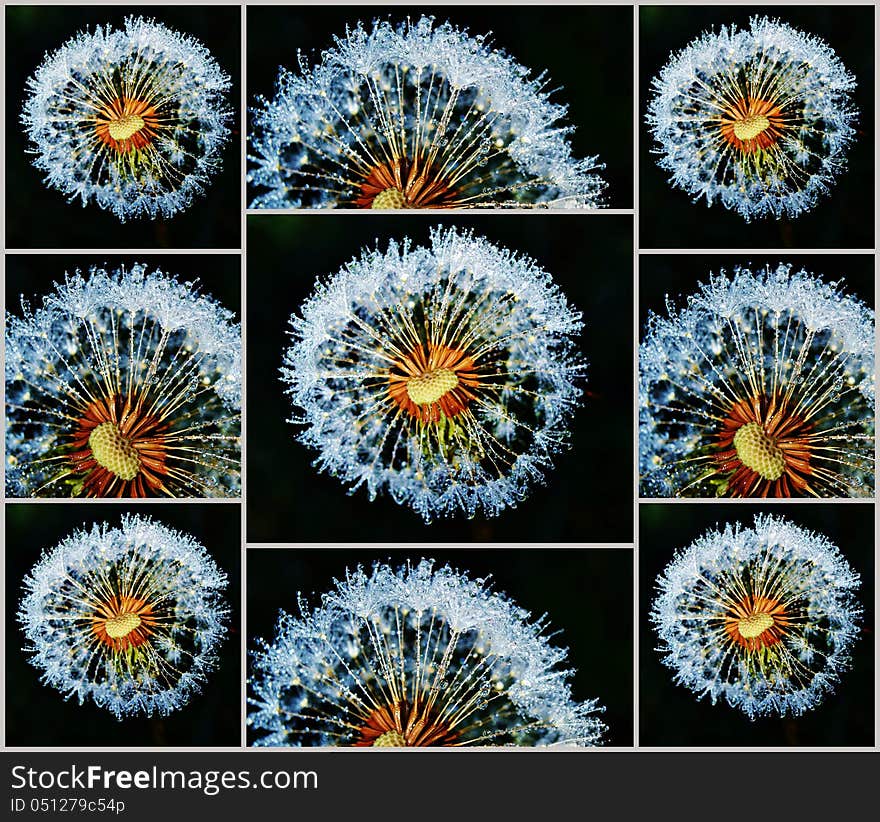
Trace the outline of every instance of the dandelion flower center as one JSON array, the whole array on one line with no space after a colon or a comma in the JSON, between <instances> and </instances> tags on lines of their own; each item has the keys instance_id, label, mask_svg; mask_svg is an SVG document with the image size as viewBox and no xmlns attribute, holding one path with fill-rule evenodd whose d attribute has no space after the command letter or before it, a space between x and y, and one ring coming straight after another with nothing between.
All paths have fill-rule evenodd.
<instances>
[{"instance_id":1,"label":"dandelion flower center","mask_svg":"<svg viewBox=\"0 0 880 822\"><path fill-rule=\"evenodd\" d=\"M743 464L759 474L766 480L774 481L780 478L785 470L785 458L782 450L774 438L768 436L760 424L756 422L751 422L741 426L734 436L733 442L738 457Z\"/></svg>"},{"instance_id":2,"label":"dandelion flower center","mask_svg":"<svg viewBox=\"0 0 880 822\"><path fill-rule=\"evenodd\" d=\"M110 122L108 129L111 137L117 141L129 139L146 125L142 117L136 114L124 115L118 119Z\"/></svg>"},{"instance_id":3,"label":"dandelion flower center","mask_svg":"<svg viewBox=\"0 0 880 822\"><path fill-rule=\"evenodd\" d=\"M389 377L389 393L393 401L411 416L423 422L438 422L441 416L450 419L464 412L474 395L471 391L480 387L481 380L473 360L465 351L437 344L416 347L396 364Z\"/></svg>"},{"instance_id":4,"label":"dandelion flower center","mask_svg":"<svg viewBox=\"0 0 880 822\"><path fill-rule=\"evenodd\" d=\"M436 710L430 707L430 700L420 699L417 704L411 704L405 700L396 700L391 703L373 710L359 729L360 738L353 743L357 747L410 747L447 746L453 744L459 735L442 721Z\"/></svg>"},{"instance_id":5,"label":"dandelion flower center","mask_svg":"<svg viewBox=\"0 0 880 822\"><path fill-rule=\"evenodd\" d=\"M114 653L126 652L146 645L158 626L157 614L150 603L145 599L115 592L105 599L96 599L93 604L95 612L91 618L91 629L96 638Z\"/></svg>"},{"instance_id":6,"label":"dandelion flower center","mask_svg":"<svg viewBox=\"0 0 880 822\"><path fill-rule=\"evenodd\" d=\"M759 636L766 631L773 627L774 621L770 615L765 613L759 613L755 614L750 614L740 619L738 623L738 629L741 636L746 639L752 639Z\"/></svg>"},{"instance_id":7,"label":"dandelion flower center","mask_svg":"<svg viewBox=\"0 0 880 822\"><path fill-rule=\"evenodd\" d=\"M131 613L123 613L106 621L105 625L105 629L108 636L115 639L125 637L138 628L141 624L141 619L137 614Z\"/></svg>"},{"instance_id":8,"label":"dandelion flower center","mask_svg":"<svg viewBox=\"0 0 880 822\"><path fill-rule=\"evenodd\" d=\"M404 209L409 206L402 191L396 188L388 188L376 195L370 207L373 209Z\"/></svg>"},{"instance_id":9,"label":"dandelion flower center","mask_svg":"<svg viewBox=\"0 0 880 822\"><path fill-rule=\"evenodd\" d=\"M406 746L405 738L399 733L394 731L384 733L373 742L373 747L402 747Z\"/></svg>"},{"instance_id":10,"label":"dandelion flower center","mask_svg":"<svg viewBox=\"0 0 880 822\"><path fill-rule=\"evenodd\" d=\"M101 141L120 154L143 149L152 143L157 134L159 126L159 119L155 108L147 102L127 97L122 97L103 107L95 118L95 131Z\"/></svg>"},{"instance_id":11,"label":"dandelion flower center","mask_svg":"<svg viewBox=\"0 0 880 822\"><path fill-rule=\"evenodd\" d=\"M458 385L459 381L454 371L446 368L440 368L409 379L406 386L407 393L412 401L418 405L426 405L436 402Z\"/></svg>"},{"instance_id":12,"label":"dandelion flower center","mask_svg":"<svg viewBox=\"0 0 880 822\"><path fill-rule=\"evenodd\" d=\"M782 132L786 128L781 110L772 102L758 98L747 97L735 100L723 113L720 118L720 129L723 137L732 146L742 152L749 153L770 148L781 138Z\"/></svg>"},{"instance_id":13,"label":"dandelion flower center","mask_svg":"<svg viewBox=\"0 0 880 822\"><path fill-rule=\"evenodd\" d=\"M770 127L770 121L765 115L750 115L735 122L733 128L734 135L740 140L752 140Z\"/></svg>"},{"instance_id":14,"label":"dandelion flower center","mask_svg":"<svg viewBox=\"0 0 880 822\"><path fill-rule=\"evenodd\" d=\"M777 599L758 594L749 594L732 602L724 619L724 628L728 636L748 654L762 651L780 643L786 635L791 624L791 620L785 606ZM745 660L748 665L752 661L746 656Z\"/></svg>"},{"instance_id":15,"label":"dandelion flower center","mask_svg":"<svg viewBox=\"0 0 880 822\"><path fill-rule=\"evenodd\" d=\"M389 163L374 167L359 185L359 192L354 202L357 207L376 209L395 209L448 207L454 205L458 194L448 179L438 171L428 158L420 154L414 157L399 156ZM418 151L428 150L424 147Z\"/></svg>"},{"instance_id":16,"label":"dandelion flower center","mask_svg":"<svg viewBox=\"0 0 880 822\"><path fill-rule=\"evenodd\" d=\"M99 465L125 481L130 481L134 479L140 469L140 459L136 450L129 439L125 438L113 422L103 422L94 429L89 437L89 445L95 460Z\"/></svg>"}]
</instances>

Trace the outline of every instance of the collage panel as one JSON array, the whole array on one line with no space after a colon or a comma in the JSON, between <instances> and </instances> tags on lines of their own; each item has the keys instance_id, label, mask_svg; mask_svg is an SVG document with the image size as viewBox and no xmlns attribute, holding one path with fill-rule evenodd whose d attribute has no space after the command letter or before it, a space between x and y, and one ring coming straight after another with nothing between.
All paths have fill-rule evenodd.
<instances>
[{"instance_id":1,"label":"collage panel","mask_svg":"<svg viewBox=\"0 0 880 822\"><path fill-rule=\"evenodd\" d=\"M4 366L2 747L15 753L89 750L123 774L140 757L162 769L194 748L200 769L251 766L265 748L546 749L529 774L533 790L561 784L570 751L642 751L658 784L669 756L751 782L753 804L776 814L755 788L776 794L794 753L819 753L807 765L833 780L824 753L880 751L877 671L876 309L876 9L873 4L756 6L724 3L429 5L226 3L134 6L33 1L5 7L3 341ZM299 753L273 773L331 782L348 759ZM607 757L581 773L623 798L602 776ZM444 758L436 772L453 785L459 760ZM696 766L687 777L693 805L704 780Z\"/></svg>"},{"instance_id":2,"label":"collage panel","mask_svg":"<svg viewBox=\"0 0 880 822\"><path fill-rule=\"evenodd\" d=\"M639 168L640 248L837 248L866 249L874 248L874 145L875 118L874 9L872 5L796 5L773 7L750 5L640 5L639 10L640 125Z\"/></svg>"},{"instance_id":3,"label":"collage panel","mask_svg":"<svg viewBox=\"0 0 880 822\"><path fill-rule=\"evenodd\" d=\"M254 746L460 747L495 746L551 747L632 745L633 723L632 583L633 553L629 546L590 546L562 549L503 548L467 549L439 546L429 551L388 546L352 546L321 549L260 548L247 551L248 698L248 744Z\"/></svg>"},{"instance_id":4,"label":"collage panel","mask_svg":"<svg viewBox=\"0 0 880 822\"><path fill-rule=\"evenodd\" d=\"M6 335L5 493L8 498L241 497L241 287L239 255L114 255L44 254L5 257Z\"/></svg>"},{"instance_id":5,"label":"collage panel","mask_svg":"<svg viewBox=\"0 0 880 822\"><path fill-rule=\"evenodd\" d=\"M237 5L155 5L139 12L131 6L96 5L6 5L6 191L15 193L6 210L6 247L15 248L135 249L140 248L238 248L241 244L241 124L241 7Z\"/></svg>"},{"instance_id":6,"label":"collage panel","mask_svg":"<svg viewBox=\"0 0 880 822\"><path fill-rule=\"evenodd\" d=\"M256 6L248 8L248 200L250 209L317 208L380 209L423 208L633 208L632 86L633 9L625 6L508 6L500 16L496 7L479 5L401 7L327 5L317 6Z\"/></svg>"},{"instance_id":7,"label":"collage panel","mask_svg":"<svg viewBox=\"0 0 880 822\"><path fill-rule=\"evenodd\" d=\"M645 498L700 497L851 498L872 499L875 494L875 380L874 257L860 254L693 254L639 256L639 447L640 497Z\"/></svg>"},{"instance_id":8,"label":"collage panel","mask_svg":"<svg viewBox=\"0 0 880 822\"><path fill-rule=\"evenodd\" d=\"M874 675L875 572L874 505L865 503L767 504L644 504L639 505L639 744L646 747L869 747L875 745Z\"/></svg>"},{"instance_id":9,"label":"collage panel","mask_svg":"<svg viewBox=\"0 0 880 822\"><path fill-rule=\"evenodd\" d=\"M632 218L613 214L584 220L570 215L423 217L393 216L365 220L348 216L248 215L248 397L250 420L247 460L249 490L247 531L249 542L522 542L632 542L631 393Z\"/></svg>"},{"instance_id":10,"label":"collage panel","mask_svg":"<svg viewBox=\"0 0 880 822\"><path fill-rule=\"evenodd\" d=\"M240 506L236 504L186 504L6 503L5 563L7 615L5 629L6 746L40 747L238 747L241 717Z\"/></svg>"}]
</instances>

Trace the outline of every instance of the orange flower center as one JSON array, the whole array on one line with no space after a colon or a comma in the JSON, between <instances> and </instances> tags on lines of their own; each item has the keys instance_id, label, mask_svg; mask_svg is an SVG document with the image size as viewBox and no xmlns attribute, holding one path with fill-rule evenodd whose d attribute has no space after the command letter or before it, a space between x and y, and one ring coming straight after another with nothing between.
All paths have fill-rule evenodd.
<instances>
[{"instance_id":1,"label":"orange flower center","mask_svg":"<svg viewBox=\"0 0 880 822\"><path fill-rule=\"evenodd\" d=\"M715 458L719 473L728 475L727 494L736 497L756 496L788 497L808 489L813 470L813 426L791 409L791 402L780 396L771 397L761 396L741 400L731 407L716 437L718 448Z\"/></svg>"},{"instance_id":2,"label":"orange flower center","mask_svg":"<svg viewBox=\"0 0 880 822\"><path fill-rule=\"evenodd\" d=\"M438 422L442 416L450 419L463 412L475 397L473 390L481 385L474 361L466 352L438 344L419 346L397 362L388 377L388 393L396 405L412 417L422 422Z\"/></svg>"},{"instance_id":3,"label":"orange flower center","mask_svg":"<svg viewBox=\"0 0 880 822\"><path fill-rule=\"evenodd\" d=\"M364 725L359 729L360 737L353 745L357 747L417 747L450 745L457 737L432 711L416 710L406 702L396 702L390 706L377 708L371 712Z\"/></svg>"},{"instance_id":4,"label":"orange flower center","mask_svg":"<svg viewBox=\"0 0 880 822\"><path fill-rule=\"evenodd\" d=\"M786 126L781 110L774 104L760 98L747 97L741 98L731 105L722 113L720 131L725 140L741 152L748 153L767 149L779 140Z\"/></svg>"},{"instance_id":5,"label":"orange flower center","mask_svg":"<svg viewBox=\"0 0 880 822\"><path fill-rule=\"evenodd\" d=\"M87 496L121 496L138 497L164 493L164 478L168 473L166 436L168 424L145 411L141 403L126 397L109 397L92 402L78 421L71 438L72 451L69 457L73 473L83 475L83 493Z\"/></svg>"},{"instance_id":6,"label":"orange flower center","mask_svg":"<svg viewBox=\"0 0 880 822\"><path fill-rule=\"evenodd\" d=\"M355 200L355 205L361 208L396 209L443 208L451 206L455 199L456 193L430 163L423 160L414 162L403 158L394 160L372 168L361 184L360 194Z\"/></svg>"},{"instance_id":7,"label":"orange flower center","mask_svg":"<svg viewBox=\"0 0 880 822\"><path fill-rule=\"evenodd\" d=\"M95 615L91 618L93 634L103 643L115 652L122 652L139 647L148 641L157 623L152 607L144 600L123 595L113 595L100 605Z\"/></svg>"},{"instance_id":8,"label":"orange flower center","mask_svg":"<svg viewBox=\"0 0 880 822\"><path fill-rule=\"evenodd\" d=\"M732 640L748 651L758 651L781 642L790 623L785 607L777 600L761 596L747 595L733 606L725 616L724 625L725 631Z\"/></svg>"},{"instance_id":9,"label":"orange flower center","mask_svg":"<svg viewBox=\"0 0 880 822\"><path fill-rule=\"evenodd\" d=\"M106 105L99 111L96 117L95 133L101 141L120 154L126 154L132 151L141 150L150 144L157 135L159 124L158 115L154 107L147 102L127 97L116 98L112 104Z\"/></svg>"}]
</instances>

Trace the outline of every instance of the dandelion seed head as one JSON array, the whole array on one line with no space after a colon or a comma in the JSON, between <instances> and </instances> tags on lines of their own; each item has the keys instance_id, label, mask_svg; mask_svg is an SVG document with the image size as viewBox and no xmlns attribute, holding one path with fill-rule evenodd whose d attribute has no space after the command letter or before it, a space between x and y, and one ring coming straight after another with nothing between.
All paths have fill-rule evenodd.
<instances>
[{"instance_id":1,"label":"dandelion seed head","mask_svg":"<svg viewBox=\"0 0 880 822\"><path fill-rule=\"evenodd\" d=\"M313 610L300 600L300 617L281 612L273 642L259 641L252 658L250 727L266 733L254 743L261 746L415 746L599 744L606 728L596 716L602 709L595 700L579 703L572 701L566 650L549 644L545 620L533 621L529 613L501 594L492 591L486 579L473 579L447 566L437 569L431 560L395 569L377 562L370 574L361 568L349 571Z\"/></svg>"},{"instance_id":2,"label":"dandelion seed head","mask_svg":"<svg viewBox=\"0 0 880 822\"><path fill-rule=\"evenodd\" d=\"M755 271L737 267L731 276L721 270L689 296L686 307L678 309L667 301L667 317L651 314L640 350L639 411L641 493L648 496L872 496L874 483L874 314L863 302L805 270L794 271L789 264Z\"/></svg>"},{"instance_id":3,"label":"dandelion seed head","mask_svg":"<svg viewBox=\"0 0 880 822\"><path fill-rule=\"evenodd\" d=\"M121 219L169 217L191 205L220 166L220 151L228 138L231 113L224 101L231 82L202 43L146 18L128 16L122 29L98 26L94 32L82 32L48 55L29 80L21 119L30 140L36 168L46 173L45 183L73 199L79 198L84 206L92 201Z\"/></svg>"},{"instance_id":4,"label":"dandelion seed head","mask_svg":"<svg viewBox=\"0 0 880 822\"><path fill-rule=\"evenodd\" d=\"M719 32L707 32L672 57L652 83L653 94L646 118L656 140L660 167L671 172L670 183L698 199L704 196L708 205L718 200L725 208L739 212L747 221L765 216L794 217L813 208L845 167L845 153L855 134L856 111L850 97L857 83L830 47L820 39L765 17L752 17L748 30L722 26Z\"/></svg>"},{"instance_id":5,"label":"dandelion seed head","mask_svg":"<svg viewBox=\"0 0 880 822\"><path fill-rule=\"evenodd\" d=\"M42 682L83 703L90 700L119 718L137 715L166 715L183 707L200 688L216 665L216 652L225 634L229 611L222 598L227 578L197 541L150 518L125 515L119 528L112 528L106 523L75 531L43 556L24 581L25 593L18 612L33 665L42 670Z\"/></svg>"},{"instance_id":6,"label":"dandelion seed head","mask_svg":"<svg viewBox=\"0 0 880 822\"><path fill-rule=\"evenodd\" d=\"M680 551L659 577L651 617L660 638L664 664L676 671L673 680L714 703L722 700L751 717L800 715L817 707L850 666L850 650L858 635L862 611L854 595L860 584L859 576L826 536L810 532L781 517L757 515L752 528L728 524L721 530L711 530Z\"/></svg>"},{"instance_id":7,"label":"dandelion seed head","mask_svg":"<svg viewBox=\"0 0 880 822\"><path fill-rule=\"evenodd\" d=\"M463 512L472 517L480 510L490 517L520 501L567 441L567 426L581 392L577 385L586 367L570 340L583 325L549 275L534 262L462 230L432 230L429 248L391 242L386 252L366 251L319 287L290 322L291 345L285 353L281 376L293 404L302 411L290 421L305 427L299 440L318 451L317 466L355 489L365 486L371 499L384 492L426 519Z\"/></svg>"},{"instance_id":8,"label":"dandelion seed head","mask_svg":"<svg viewBox=\"0 0 880 822\"><path fill-rule=\"evenodd\" d=\"M7 493L13 496L229 496L238 494L240 469L241 335L233 314L199 291L196 285L139 264L111 271L93 266L87 274L67 274L35 311L23 301L22 316L8 315L6 333Z\"/></svg>"},{"instance_id":9,"label":"dandelion seed head","mask_svg":"<svg viewBox=\"0 0 880 822\"><path fill-rule=\"evenodd\" d=\"M253 117L249 181L257 193L251 204L254 208L325 207L378 208L522 207L536 205L578 208L601 206L605 183L595 172L603 168L594 157L576 161L571 152L565 106L551 101L544 75L531 79L529 71L481 37L425 16L393 26L391 22L376 20L369 31L361 24L347 30L312 68L301 55L298 74L282 69L274 99L259 98Z\"/></svg>"}]
</instances>

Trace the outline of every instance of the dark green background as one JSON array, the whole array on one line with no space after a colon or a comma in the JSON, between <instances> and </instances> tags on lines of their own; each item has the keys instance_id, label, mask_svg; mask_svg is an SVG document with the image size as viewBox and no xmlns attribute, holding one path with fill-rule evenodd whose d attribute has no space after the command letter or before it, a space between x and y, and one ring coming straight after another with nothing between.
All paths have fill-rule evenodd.
<instances>
[{"instance_id":1,"label":"dark green background","mask_svg":"<svg viewBox=\"0 0 880 822\"><path fill-rule=\"evenodd\" d=\"M310 541L376 542L425 541L536 541L629 542L632 536L632 218L598 213L589 217L568 215L369 216L325 214L248 216L247 373L247 478L249 542ZM536 485L526 500L493 519L443 518L426 527L419 516L382 495L370 503L363 488L351 497L338 480L311 467L315 453L294 440L299 428L285 422L294 412L278 375L283 351L289 346L288 319L312 292L316 278L329 276L367 247L387 248L388 239L409 236L415 245L426 245L430 228L438 224L472 228L493 243L529 255L551 274L575 309L582 311L586 329L576 343L589 362L585 397L570 426L572 448L557 457L544 486Z\"/></svg>"},{"instance_id":2,"label":"dark green background","mask_svg":"<svg viewBox=\"0 0 880 822\"><path fill-rule=\"evenodd\" d=\"M874 99L873 6L830 5L750 6L641 6L639 10L640 176L640 211L639 244L642 248L710 247L725 248L872 248L874 244ZM747 223L738 212L726 210L717 200L708 208L704 198L693 204L689 195L666 182L670 174L657 166L656 144L645 123L648 103L652 96L651 83L672 56L705 32L736 22L738 28L748 28L749 19L757 14L779 20L827 42L858 82L853 98L860 113L853 142L847 151L848 166L816 207L794 219L760 218Z\"/></svg>"},{"instance_id":3,"label":"dark green background","mask_svg":"<svg viewBox=\"0 0 880 822\"><path fill-rule=\"evenodd\" d=\"M228 503L136 504L31 503L6 505L6 744L12 746L238 746L240 738L240 679L240 505ZM229 580L223 598L231 610L227 635L219 649L219 667L210 674L201 694L194 696L183 708L165 717L116 719L110 711L98 707L90 700L79 706L76 696L66 701L62 692L40 683L40 670L31 665L22 647L26 639L14 614L23 595L22 581L46 549L51 549L75 530L103 522L119 528L122 513L136 513L193 536L205 548Z\"/></svg>"},{"instance_id":4,"label":"dark green background","mask_svg":"<svg viewBox=\"0 0 880 822\"><path fill-rule=\"evenodd\" d=\"M6 11L6 212L7 246L13 248L185 248L196 247L239 248L241 231L240 214L241 203L240 62L240 6L92 6L7 6ZM221 153L221 167L190 207L168 219L129 218L122 224L116 216L91 202L84 208L78 198L69 203L61 192L42 183L44 172L34 168L20 117L25 96L26 83L48 53L54 52L81 31L93 32L98 24L121 28L129 14L153 18L173 30L195 37L206 47L232 82L225 104L233 113L229 122L230 136Z\"/></svg>"},{"instance_id":5,"label":"dark green background","mask_svg":"<svg viewBox=\"0 0 880 822\"><path fill-rule=\"evenodd\" d=\"M639 587L639 717L640 746L873 746L874 710L874 558L874 505L862 503L814 504L738 503L728 504L640 504ZM674 671L661 663L661 654L655 650L660 643L648 616L656 594L655 580L680 548L684 548L710 529L723 529L725 522L738 522L752 528L756 512L785 517L801 527L826 535L861 576L862 584L855 594L865 611L861 633L852 650L853 668L843 674L834 694L828 695L820 706L799 717L751 719L722 700L713 706L707 696L700 700L688 689L672 682Z\"/></svg>"},{"instance_id":6,"label":"dark green background","mask_svg":"<svg viewBox=\"0 0 880 822\"><path fill-rule=\"evenodd\" d=\"M247 623L249 650L254 648L254 638L273 639L280 609L298 617L297 594L302 591L310 608L320 604L320 595L333 589L333 579L344 579L346 570L362 565L368 572L377 560L397 568L409 561L416 565L423 557L436 560L435 569L447 564L475 579L491 575L493 591L504 593L532 614L532 619L548 614L552 646L569 648L567 667L573 668L572 693L576 702L596 698L607 710L599 716L609 728L606 745L623 746L632 745L633 714L632 693L632 593L633 555L630 549L476 549L419 551L357 548L316 550L252 549L247 554Z\"/></svg>"},{"instance_id":7,"label":"dark green background","mask_svg":"<svg viewBox=\"0 0 880 822\"><path fill-rule=\"evenodd\" d=\"M397 23L409 17L414 23L422 14L436 17L438 24L447 21L459 28L467 28L471 35L492 34L492 46L506 52L537 77L543 70L548 72L547 90L556 89L550 100L570 106L566 124L576 126L571 141L575 158L598 155L607 167L599 173L609 184L605 197L612 208L631 208L633 204L633 68L633 13L631 7L477 6L436 7L431 5L392 9L387 6L319 6L299 7L255 6L248 7L248 105L253 107L257 95L273 98L279 66L297 72L297 50L302 50L311 66L318 60L321 51L333 46L333 36L344 37L347 24L352 27L360 20L369 30L375 18Z\"/></svg>"}]
</instances>

